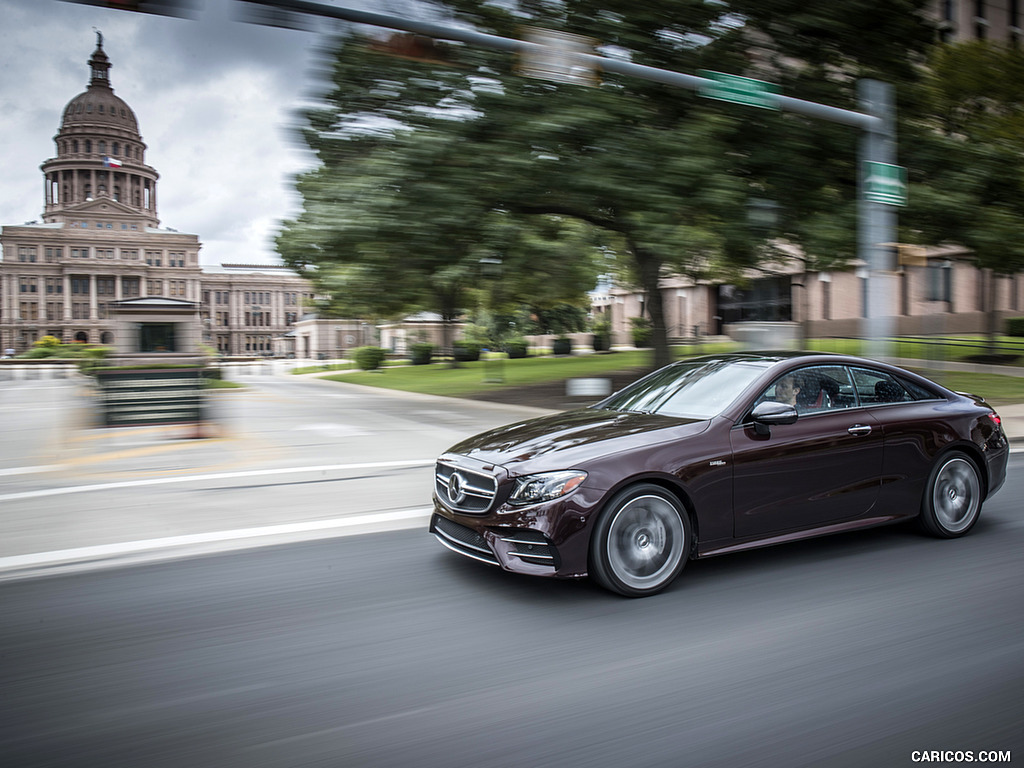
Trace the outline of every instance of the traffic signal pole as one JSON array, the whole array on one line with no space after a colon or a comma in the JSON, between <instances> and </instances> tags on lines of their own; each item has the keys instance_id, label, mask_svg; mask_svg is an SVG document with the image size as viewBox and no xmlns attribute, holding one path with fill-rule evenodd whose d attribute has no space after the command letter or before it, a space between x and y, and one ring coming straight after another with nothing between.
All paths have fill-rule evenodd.
<instances>
[{"instance_id":1,"label":"traffic signal pole","mask_svg":"<svg viewBox=\"0 0 1024 768\"><path fill-rule=\"evenodd\" d=\"M859 148L858 179L858 255L868 271L865 301L865 335L868 341L867 356L877 358L889 356L888 339L894 335L894 300L896 293L897 214L894 204L880 202L871 194L875 189L869 189L874 168L896 169L896 136L892 86L875 80L862 80L857 83L861 109L877 117L878 121L862 131Z\"/></svg>"},{"instance_id":2,"label":"traffic signal pole","mask_svg":"<svg viewBox=\"0 0 1024 768\"><path fill-rule=\"evenodd\" d=\"M886 338L892 337L897 215L895 209L905 197L905 182L889 176L884 190L903 186L893 194L879 194L874 169L896 169L895 112L892 86L878 81L862 80L857 83L861 112L853 111L770 93L761 96L774 107L813 118L858 128L861 132L858 154L858 256L867 269L864 334L869 339L869 355L884 358L888 353ZM452 41L518 54L543 53L547 46L435 23L301 0L240 0L251 6L263 6L277 13L311 15L408 32L436 39ZM714 87L713 81L703 77L665 70L598 55L573 52L573 56L580 66L695 91L703 91Z\"/></svg>"}]
</instances>

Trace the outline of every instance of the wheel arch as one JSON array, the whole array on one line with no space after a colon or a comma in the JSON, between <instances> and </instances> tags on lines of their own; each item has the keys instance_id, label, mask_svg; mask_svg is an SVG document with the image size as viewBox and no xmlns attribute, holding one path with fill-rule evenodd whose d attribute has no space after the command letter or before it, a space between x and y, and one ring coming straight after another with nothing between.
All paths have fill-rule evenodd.
<instances>
[{"instance_id":1,"label":"wheel arch","mask_svg":"<svg viewBox=\"0 0 1024 768\"><path fill-rule=\"evenodd\" d=\"M986 499L988 495L989 483L989 475L987 463L984 454L976 444L969 441L959 441L945 446L933 457L931 468L933 468L951 453L958 452L965 454L971 459L978 471L982 486L982 499Z\"/></svg>"},{"instance_id":2,"label":"wheel arch","mask_svg":"<svg viewBox=\"0 0 1024 768\"><path fill-rule=\"evenodd\" d=\"M601 513L605 510L610 502L626 489L636 485L645 484L655 485L666 491L679 501L687 515L690 525L690 549L688 556L691 560L697 551L697 543L700 537L699 530L699 521L693 501L685 486L674 476L658 473L652 473L632 476L622 481L609 490L605 496L605 500L601 506Z\"/></svg>"}]
</instances>

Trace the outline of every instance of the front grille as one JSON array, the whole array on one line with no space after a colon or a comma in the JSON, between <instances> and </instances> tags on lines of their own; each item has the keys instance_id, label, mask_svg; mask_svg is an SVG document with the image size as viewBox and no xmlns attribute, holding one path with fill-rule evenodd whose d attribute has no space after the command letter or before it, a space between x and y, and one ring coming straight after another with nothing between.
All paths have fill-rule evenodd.
<instances>
[{"instance_id":1,"label":"front grille","mask_svg":"<svg viewBox=\"0 0 1024 768\"><path fill-rule=\"evenodd\" d=\"M494 477L461 468L457 468L445 463L437 462L435 474L435 488L438 498L448 507L457 511L472 514L484 514L490 509L497 492L497 483Z\"/></svg>"},{"instance_id":2,"label":"front grille","mask_svg":"<svg viewBox=\"0 0 1024 768\"><path fill-rule=\"evenodd\" d=\"M514 556L525 562L540 565L558 566L558 552L541 533L534 531L518 531L502 532L501 540L512 545L508 552L509 555Z\"/></svg>"},{"instance_id":3,"label":"front grille","mask_svg":"<svg viewBox=\"0 0 1024 768\"><path fill-rule=\"evenodd\" d=\"M434 514L431 521L430 530L442 544L456 552L480 561L499 566L499 562L480 534L473 530L452 521L438 514Z\"/></svg>"}]
</instances>

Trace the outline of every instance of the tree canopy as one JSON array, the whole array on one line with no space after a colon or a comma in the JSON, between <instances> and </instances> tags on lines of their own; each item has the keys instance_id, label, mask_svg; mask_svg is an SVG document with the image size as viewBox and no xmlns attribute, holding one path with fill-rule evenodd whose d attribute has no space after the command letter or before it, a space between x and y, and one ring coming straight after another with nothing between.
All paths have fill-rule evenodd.
<instances>
[{"instance_id":1,"label":"tree canopy","mask_svg":"<svg viewBox=\"0 0 1024 768\"><path fill-rule=\"evenodd\" d=\"M331 53L324 107L306 113L304 137L322 164L298 181L306 210L284 228L277 243L288 264L315 266L314 276L346 310L385 315L428 305L450 318L465 306L469 290L481 288L480 260L498 257L504 264L499 302L579 302L601 265L599 254L618 253L647 296L658 364L670 358L658 280L669 272L705 277L734 275L765 257L764 233L747 225L751 200L773 199L782 213L774 235L799 245L812 266L839 264L855 255L856 130L796 116L715 102L669 86L602 73L597 87L558 84L522 77L508 54L455 44L388 45L386 38L349 35ZM855 109L855 79L867 75L898 83L912 82L933 33L921 13L926 0L854 0L841 4L809 4L804 0L677 0L657 3L620 0L525 0L508 4L481 4L473 0L451 0L438 7L453 21L504 36L519 37L524 23L593 37L604 54L676 71L719 70L777 82L788 95Z\"/></svg>"}]
</instances>

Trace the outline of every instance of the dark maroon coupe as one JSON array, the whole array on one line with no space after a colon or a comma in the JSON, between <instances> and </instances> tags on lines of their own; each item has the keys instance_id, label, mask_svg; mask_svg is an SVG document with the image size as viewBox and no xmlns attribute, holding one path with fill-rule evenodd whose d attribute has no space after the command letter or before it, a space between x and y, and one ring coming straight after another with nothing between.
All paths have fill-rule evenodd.
<instances>
[{"instance_id":1,"label":"dark maroon coupe","mask_svg":"<svg viewBox=\"0 0 1024 768\"><path fill-rule=\"evenodd\" d=\"M913 373L892 366L848 356L787 353L754 353L701 358L661 368L592 407L530 420L493 430L456 445L438 459L431 530L452 551L519 573L559 577L593 576L606 588L627 596L649 596L670 584L690 559L915 518L928 533L945 538L961 537L976 523L984 500L1004 483L1009 445L996 412L977 397L955 393Z\"/></svg>"}]
</instances>

